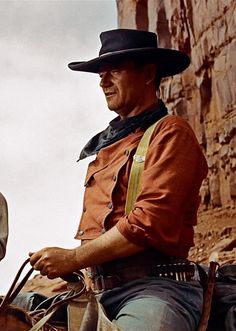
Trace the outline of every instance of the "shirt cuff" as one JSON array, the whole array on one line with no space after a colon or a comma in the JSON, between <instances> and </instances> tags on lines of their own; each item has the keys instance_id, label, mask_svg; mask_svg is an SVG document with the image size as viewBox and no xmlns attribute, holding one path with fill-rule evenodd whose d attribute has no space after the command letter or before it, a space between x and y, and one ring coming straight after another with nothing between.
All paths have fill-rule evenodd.
<instances>
[{"instance_id":1,"label":"shirt cuff","mask_svg":"<svg viewBox=\"0 0 236 331\"><path fill-rule=\"evenodd\" d=\"M127 240L136 245L144 247L148 247L149 246L148 239L147 237L144 229L134 224L130 224L128 216L125 216L121 218L116 225L116 226L118 230Z\"/></svg>"}]
</instances>

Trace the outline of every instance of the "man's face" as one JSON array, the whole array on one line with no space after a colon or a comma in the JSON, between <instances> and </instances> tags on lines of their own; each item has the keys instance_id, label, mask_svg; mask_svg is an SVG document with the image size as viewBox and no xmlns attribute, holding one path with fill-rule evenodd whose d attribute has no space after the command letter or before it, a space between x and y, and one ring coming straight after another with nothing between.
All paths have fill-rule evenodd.
<instances>
[{"instance_id":1,"label":"man's face","mask_svg":"<svg viewBox=\"0 0 236 331\"><path fill-rule=\"evenodd\" d=\"M105 67L103 67L99 73L101 79L100 84L106 97L108 108L113 111L119 114L121 118L133 116L137 114L142 104L142 100L147 78L145 74L143 69L135 67L132 61L125 61L121 63L114 65L108 65Z\"/></svg>"}]
</instances>

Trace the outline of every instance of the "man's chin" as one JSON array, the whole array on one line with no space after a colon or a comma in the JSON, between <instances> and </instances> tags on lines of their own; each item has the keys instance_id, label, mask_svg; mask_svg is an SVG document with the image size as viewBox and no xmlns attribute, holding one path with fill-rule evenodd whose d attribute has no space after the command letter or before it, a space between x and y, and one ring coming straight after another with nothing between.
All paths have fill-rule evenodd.
<instances>
[{"instance_id":1,"label":"man's chin","mask_svg":"<svg viewBox=\"0 0 236 331\"><path fill-rule=\"evenodd\" d=\"M122 112L121 108L117 107L116 106L111 104L110 102L110 105L107 101L107 106L110 111L114 112L119 115L120 115L121 111Z\"/></svg>"},{"instance_id":2,"label":"man's chin","mask_svg":"<svg viewBox=\"0 0 236 331\"><path fill-rule=\"evenodd\" d=\"M110 111L112 111L116 112L116 107L115 107L111 105L110 106L108 102L107 105L107 106Z\"/></svg>"}]
</instances>

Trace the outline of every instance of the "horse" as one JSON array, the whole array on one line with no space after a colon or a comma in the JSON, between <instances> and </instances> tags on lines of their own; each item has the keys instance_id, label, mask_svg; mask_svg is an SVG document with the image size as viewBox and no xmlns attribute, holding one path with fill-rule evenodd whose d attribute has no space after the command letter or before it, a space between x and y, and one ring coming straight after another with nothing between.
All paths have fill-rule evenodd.
<instances>
[{"instance_id":1,"label":"horse","mask_svg":"<svg viewBox=\"0 0 236 331\"><path fill-rule=\"evenodd\" d=\"M9 331L28 331L32 327L31 318L27 312L22 309L12 305L7 305L0 313L0 330Z\"/></svg>"},{"instance_id":2,"label":"horse","mask_svg":"<svg viewBox=\"0 0 236 331\"><path fill-rule=\"evenodd\" d=\"M122 331L119 327L111 322L106 316L100 304L93 298L88 304L84 313L83 314L82 320L78 321L78 316L74 316L74 320L70 321L69 330L74 331ZM29 312L23 309L10 304L5 307L0 313L0 330L9 331L29 331L33 326L36 322L34 316ZM51 322L47 322L39 329L45 331L68 331L68 326L66 325L62 326L51 324ZM81 318L81 314L79 314L79 318ZM72 312L76 315L75 311Z\"/></svg>"},{"instance_id":3,"label":"horse","mask_svg":"<svg viewBox=\"0 0 236 331\"><path fill-rule=\"evenodd\" d=\"M69 327L69 331L121 331L119 327L112 323L107 317L102 306L93 293L86 291L86 285L83 277L81 273L77 273L70 277L70 281L74 280L69 287L68 285L69 290L63 293L58 294L45 300L33 311L27 311L12 304L12 302L19 292L32 272L32 267L30 270L19 284L15 286L23 269L29 261L29 259L27 259L20 268L6 296L0 299L0 330L9 331L67 331ZM69 313L67 317L67 323L63 323L53 320L54 314L67 303L67 310Z\"/></svg>"}]
</instances>

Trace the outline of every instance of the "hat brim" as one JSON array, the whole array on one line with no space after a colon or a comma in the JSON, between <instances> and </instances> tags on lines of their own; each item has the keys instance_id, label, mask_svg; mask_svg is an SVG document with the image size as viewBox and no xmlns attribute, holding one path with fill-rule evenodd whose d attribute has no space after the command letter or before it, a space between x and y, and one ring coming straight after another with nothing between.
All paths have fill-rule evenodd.
<instances>
[{"instance_id":1,"label":"hat brim","mask_svg":"<svg viewBox=\"0 0 236 331\"><path fill-rule=\"evenodd\" d=\"M134 59L139 60L145 63L156 63L158 66L158 71L161 77L174 76L172 75L178 74L184 70L189 66L190 62L190 58L184 53L180 51L172 49L158 48L137 48L133 49L123 50L104 54L89 61L73 62L69 63L68 66L71 70L86 72L97 73L103 69L101 68L108 64L114 64L123 60L130 60Z\"/></svg>"}]
</instances>

